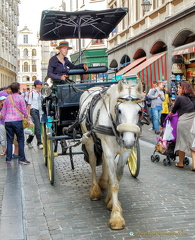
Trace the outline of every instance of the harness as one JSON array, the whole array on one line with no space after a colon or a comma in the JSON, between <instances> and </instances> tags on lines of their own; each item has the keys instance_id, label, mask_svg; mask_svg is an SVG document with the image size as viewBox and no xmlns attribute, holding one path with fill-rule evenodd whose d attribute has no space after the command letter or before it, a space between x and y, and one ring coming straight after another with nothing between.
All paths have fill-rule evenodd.
<instances>
[{"instance_id":1,"label":"harness","mask_svg":"<svg viewBox=\"0 0 195 240\"><path fill-rule=\"evenodd\" d=\"M140 104L143 101L139 98L133 98L130 94L128 98L118 98L117 100L117 104L115 105L115 109L116 121L114 121L114 118L107 107L104 97L108 89L109 88L105 89L104 89L92 98L86 114L86 127L89 132L90 132L88 136L91 135L93 138L95 145L97 144L99 150L102 150L101 146L101 142L99 138L97 137L96 133L98 133L111 136L115 136L117 141L120 146L122 142L122 137L120 132L117 131L117 127L120 123L118 118L119 106L122 103L137 103L140 107L140 112L142 112L142 108ZM96 118L94 124L93 121L93 113L96 105L101 98L102 100L108 115L111 121L111 126L97 125L100 113L100 109L98 109Z\"/></svg>"}]
</instances>

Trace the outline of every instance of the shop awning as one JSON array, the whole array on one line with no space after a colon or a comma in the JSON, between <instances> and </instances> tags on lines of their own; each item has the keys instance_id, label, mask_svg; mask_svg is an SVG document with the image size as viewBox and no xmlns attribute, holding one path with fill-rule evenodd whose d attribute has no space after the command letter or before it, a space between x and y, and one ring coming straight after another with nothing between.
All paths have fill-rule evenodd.
<instances>
[{"instance_id":1,"label":"shop awning","mask_svg":"<svg viewBox=\"0 0 195 240\"><path fill-rule=\"evenodd\" d=\"M122 80L122 76L127 72L134 68L141 63L146 60L146 57L142 57L142 58L137 59L132 62L122 69L117 72L115 76L112 77L112 80Z\"/></svg>"},{"instance_id":2,"label":"shop awning","mask_svg":"<svg viewBox=\"0 0 195 240\"><path fill-rule=\"evenodd\" d=\"M146 60L146 57L142 57L142 58L137 59L132 62L122 69L117 72L116 75L122 75L129 71L141 63Z\"/></svg>"},{"instance_id":3,"label":"shop awning","mask_svg":"<svg viewBox=\"0 0 195 240\"><path fill-rule=\"evenodd\" d=\"M175 48L173 53L171 54L174 55L181 55L190 53L194 53L195 51L195 42L193 42L188 44Z\"/></svg>"},{"instance_id":4,"label":"shop awning","mask_svg":"<svg viewBox=\"0 0 195 240\"><path fill-rule=\"evenodd\" d=\"M163 79L163 77L166 81L167 77L166 60L166 52L164 52L157 54L153 55L153 56L129 71L124 74L125 75L137 74L137 75L141 80L143 82L148 86L151 87L153 81L158 81Z\"/></svg>"}]
</instances>

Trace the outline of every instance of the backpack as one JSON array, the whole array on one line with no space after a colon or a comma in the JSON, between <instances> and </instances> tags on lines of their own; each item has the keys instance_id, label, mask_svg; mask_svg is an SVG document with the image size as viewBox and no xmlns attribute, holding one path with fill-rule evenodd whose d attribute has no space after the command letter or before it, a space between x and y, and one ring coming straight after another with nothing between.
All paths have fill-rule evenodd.
<instances>
[{"instance_id":1,"label":"backpack","mask_svg":"<svg viewBox=\"0 0 195 240\"><path fill-rule=\"evenodd\" d=\"M151 107L151 100L148 96L147 94L145 97L146 105L149 107Z\"/></svg>"}]
</instances>

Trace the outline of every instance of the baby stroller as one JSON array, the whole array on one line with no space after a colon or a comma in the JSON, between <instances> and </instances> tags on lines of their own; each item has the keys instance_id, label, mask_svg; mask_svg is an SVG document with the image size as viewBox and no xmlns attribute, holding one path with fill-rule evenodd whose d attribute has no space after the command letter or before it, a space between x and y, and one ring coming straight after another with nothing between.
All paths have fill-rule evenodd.
<instances>
[{"instance_id":1,"label":"baby stroller","mask_svg":"<svg viewBox=\"0 0 195 240\"><path fill-rule=\"evenodd\" d=\"M151 155L151 161L154 162L159 162L160 160L160 156L155 154L157 152L161 154L166 156L167 157L163 159L163 163L165 166L170 165L171 165L172 161L174 161L176 160L176 156L178 156L174 151L176 141L177 133L178 114L176 113L175 115L174 113L170 119L168 115L165 119L164 125L164 129L161 134L159 138L157 138L157 144L155 145L155 149L153 153L153 155ZM184 162L185 165L189 165L189 158L185 157Z\"/></svg>"}]
</instances>

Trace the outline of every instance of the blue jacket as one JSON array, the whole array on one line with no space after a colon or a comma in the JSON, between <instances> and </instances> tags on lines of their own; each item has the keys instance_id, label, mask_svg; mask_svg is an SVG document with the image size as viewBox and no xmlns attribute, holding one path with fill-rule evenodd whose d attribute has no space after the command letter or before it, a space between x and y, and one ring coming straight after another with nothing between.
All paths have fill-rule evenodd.
<instances>
[{"instance_id":1,"label":"blue jacket","mask_svg":"<svg viewBox=\"0 0 195 240\"><path fill-rule=\"evenodd\" d=\"M53 80L60 80L60 77L63 75L68 75L68 70L71 69L76 69L83 68L83 64L75 65L69 61L67 57L64 58L65 64L63 65L58 59L56 54L55 56L51 57L51 59L49 61L47 76Z\"/></svg>"}]
</instances>

